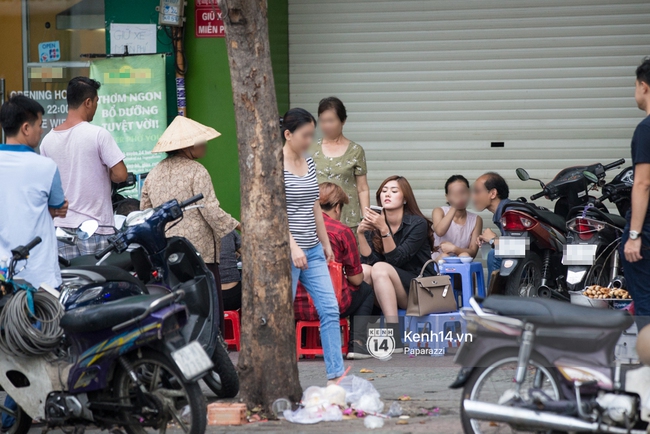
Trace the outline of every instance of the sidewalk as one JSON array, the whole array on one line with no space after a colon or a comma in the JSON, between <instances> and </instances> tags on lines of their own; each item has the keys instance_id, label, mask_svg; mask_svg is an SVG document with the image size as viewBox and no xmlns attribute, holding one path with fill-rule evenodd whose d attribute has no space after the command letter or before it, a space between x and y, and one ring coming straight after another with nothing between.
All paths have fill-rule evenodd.
<instances>
[{"instance_id":1,"label":"sidewalk","mask_svg":"<svg viewBox=\"0 0 650 434\"><path fill-rule=\"evenodd\" d=\"M323 422L312 425L293 424L283 420L252 423L240 426L209 426L207 433L241 433L306 432L310 433L325 432L361 432L394 433L402 432L419 433L435 431L446 434L462 433L459 414L461 391L448 389L448 385L455 380L458 369L453 363L453 356L435 357L421 356L413 358L400 354L385 362L375 359L359 361L345 361L345 366L352 366L349 375L356 375L371 381L380 394L387 410L391 403L406 395L411 399L399 401L404 414L411 417L398 424L398 418L387 420L382 429L369 430L363 426L363 419L349 420L338 422ZM304 389L313 385L324 386L326 382L324 364L322 359L298 361L298 365L301 384ZM232 361L237 362L238 353L231 353ZM360 373L361 368L371 370L373 373ZM213 396L207 391L208 400Z\"/></svg>"}]
</instances>

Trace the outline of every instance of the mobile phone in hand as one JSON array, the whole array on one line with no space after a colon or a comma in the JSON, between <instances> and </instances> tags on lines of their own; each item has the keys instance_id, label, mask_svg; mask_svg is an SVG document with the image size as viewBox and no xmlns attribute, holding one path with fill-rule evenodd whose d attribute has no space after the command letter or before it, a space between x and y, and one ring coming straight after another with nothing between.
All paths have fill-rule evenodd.
<instances>
[{"instance_id":1,"label":"mobile phone in hand","mask_svg":"<svg viewBox=\"0 0 650 434\"><path fill-rule=\"evenodd\" d=\"M369 208L373 211L379 214L381 214L383 211L383 207L378 206L374 205L371 205Z\"/></svg>"}]
</instances>

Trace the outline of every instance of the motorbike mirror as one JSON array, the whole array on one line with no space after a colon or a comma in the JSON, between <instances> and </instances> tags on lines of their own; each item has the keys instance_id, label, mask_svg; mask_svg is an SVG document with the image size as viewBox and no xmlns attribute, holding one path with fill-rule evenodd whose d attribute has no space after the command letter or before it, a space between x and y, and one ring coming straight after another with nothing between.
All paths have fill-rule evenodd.
<instances>
[{"instance_id":1,"label":"motorbike mirror","mask_svg":"<svg viewBox=\"0 0 650 434\"><path fill-rule=\"evenodd\" d=\"M527 181L531 178L530 177L528 173L525 169L521 168L517 168L516 171L516 173L519 179L523 181Z\"/></svg>"},{"instance_id":2,"label":"motorbike mirror","mask_svg":"<svg viewBox=\"0 0 650 434\"><path fill-rule=\"evenodd\" d=\"M79 240L86 240L93 236L97 230L99 226L98 222L94 220L86 220L77 228L76 235Z\"/></svg>"},{"instance_id":3,"label":"motorbike mirror","mask_svg":"<svg viewBox=\"0 0 650 434\"><path fill-rule=\"evenodd\" d=\"M591 172L589 171L583 171L583 176L590 182L594 183L598 183L599 181L598 177Z\"/></svg>"}]
</instances>

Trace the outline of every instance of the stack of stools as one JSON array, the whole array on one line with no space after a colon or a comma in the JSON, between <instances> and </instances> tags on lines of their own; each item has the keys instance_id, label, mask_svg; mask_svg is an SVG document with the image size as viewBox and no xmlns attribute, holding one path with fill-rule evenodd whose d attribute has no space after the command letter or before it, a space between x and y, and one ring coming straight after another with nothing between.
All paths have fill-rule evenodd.
<instances>
[{"instance_id":1,"label":"stack of stools","mask_svg":"<svg viewBox=\"0 0 650 434\"><path fill-rule=\"evenodd\" d=\"M472 340L471 336L467 334L466 323L461 317L458 311L452 312L432 314L421 317L405 317L405 332L403 342L405 347L409 348L412 355L444 356L450 347L459 347L462 342ZM451 277L453 286L454 276L459 275L461 282L461 288L453 288L458 303L458 307L469 306L469 301L472 296L486 297L486 291L482 264L478 262L470 263L443 263L440 267L440 273Z\"/></svg>"}]
</instances>

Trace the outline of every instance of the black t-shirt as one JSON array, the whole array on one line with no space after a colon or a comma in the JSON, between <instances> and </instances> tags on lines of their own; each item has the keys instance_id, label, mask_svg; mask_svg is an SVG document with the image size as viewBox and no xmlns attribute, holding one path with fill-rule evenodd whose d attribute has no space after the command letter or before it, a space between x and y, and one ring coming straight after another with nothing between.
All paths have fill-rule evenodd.
<instances>
[{"instance_id":1,"label":"black t-shirt","mask_svg":"<svg viewBox=\"0 0 650 434\"><path fill-rule=\"evenodd\" d=\"M639 123L634 132L631 145L631 150L633 165L645 163L650 164L650 116L649 116ZM650 220L650 204L649 206L649 210L646 215L646 221Z\"/></svg>"}]
</instances>

